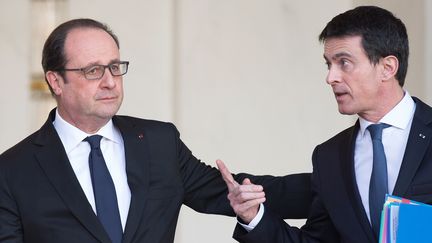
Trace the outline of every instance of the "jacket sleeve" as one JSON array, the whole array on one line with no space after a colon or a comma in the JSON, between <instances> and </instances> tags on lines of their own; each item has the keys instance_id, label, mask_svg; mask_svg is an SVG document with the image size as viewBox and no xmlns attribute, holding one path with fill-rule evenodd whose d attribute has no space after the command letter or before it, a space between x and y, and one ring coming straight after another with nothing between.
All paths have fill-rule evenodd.
<instances>
[{"instance_id":1,"label":"jacket sleeve","mask_svg":"<svg viewBox=\"0 0 432 243\"><path fill-rule=\"evenodd\" d=\"M320 197L320 183L319 172L314 165L314 171L312 175L312 203L306 224L302 228L293 227L287 224L280 215L279 213L276 213L271 209L266 208L263 217L257 226L252 231L248 232L241 226L237 224L233 237L238 241L244 243L272 243L276 242L285 243L331 243L340 242L339 236L328 214L327 210ZM317 155L314 151L314 157Z\"/></svg>"}]
</instances>

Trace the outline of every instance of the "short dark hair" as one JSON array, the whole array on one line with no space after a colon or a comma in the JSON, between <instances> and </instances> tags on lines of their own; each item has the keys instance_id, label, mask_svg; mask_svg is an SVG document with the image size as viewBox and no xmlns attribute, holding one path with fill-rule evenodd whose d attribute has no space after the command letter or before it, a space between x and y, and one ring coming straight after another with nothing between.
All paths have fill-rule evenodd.
<instances>
[{"instance_id":1,"label":"short dark hair","mask_svg":"<svg viewBox=\"0 0 432 243\"><path fill-rule=\"evenodd\" d=\"M319 41L324 42L330 38L336 37L355 36L360 36L362 39L362 46L372 64L377 64L381 58L391 55L393 55L399 60L399 68L396 74L396 78L402 88L403 87L408 67L409 45L407 32L404 23L390 12L384 9L374 6L361 6L340 14L336 16L328 23L319 36Z\"/></svg>"},{"instance_id":2,"label":"short dark hair","mask_svg":"<svg viewBox=\"0 0 432 243\"><path fill-rule=\"evenodd\" d=\"M64 46L68 33L75 29L82 28L87 28L100 29L108 33L114 40L119 49L119 41L117 37L107 25L92 19L84 18L70 20L61 24L53 30L47 39L44 45L42 55L42 65L45 75L47 71L58 71L61 76L65 74L61 70L65 68L66 62L67 62L64 50ZM53 91L51 88L48 83L51 92L53 95Z\"/></svg>"}]
</instances>

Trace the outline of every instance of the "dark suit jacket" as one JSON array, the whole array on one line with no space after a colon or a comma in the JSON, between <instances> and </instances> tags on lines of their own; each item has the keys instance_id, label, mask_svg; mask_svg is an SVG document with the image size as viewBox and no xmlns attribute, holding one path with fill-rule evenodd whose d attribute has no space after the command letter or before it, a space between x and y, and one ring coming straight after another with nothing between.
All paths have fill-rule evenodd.
<instances>
[{"instance_id":1,"label":"dark suit jacket","mask_svg":"<svg viewBox=\"0 0 432 243\"><path fill-rule=\"evenodd\" d=\"M180 139L177 130L172 124L115 115L113 122L120 130L124 140L127 178L131 193L131 202L124 234L124 243L166 243L173 242L180 206L184 204L199 212L233 216L234 214L227 199L227 189L217 169L208 166L196 159ZM61 142L52 123L55 114L53 109L49 118L42 128L7 151L0 155L0 243L82 243L111 242L94 213L73 171ZM297 218L306 217L311 199L309 174L300 174L286 177L252 177L255 182L264 186L268 191L269 207L273 208L286 217ZM241 174L235 177L240 180L249 175ZM288 209L282 206L289 205Z\"/></svg>"},{"instance_id":2,"label":"dark suit jacket","mask_svg":"<svg viewBox=\"0 0 432 243\"><path fill-rule=\"evenodd\" d=\"M322 242L335 243L339 242L350 243L374 243L378 242L373 233L362 203L355 180L354 163L354 151L355 141L359 126L358 122L352 127L348 128L322 144L316 147L313 154L313 171L312 182L314 195L309 217L305 225L300 229L289 226L270 210L267 210L262 220L254 230L247 234L241 227L237 226L233 236L240 242L257 242L261 243L272 242ZM393 193L395 195L431 204L432 198L432 108L415 98L416 109L403 160Z\"/></svg>"}]
</instances>

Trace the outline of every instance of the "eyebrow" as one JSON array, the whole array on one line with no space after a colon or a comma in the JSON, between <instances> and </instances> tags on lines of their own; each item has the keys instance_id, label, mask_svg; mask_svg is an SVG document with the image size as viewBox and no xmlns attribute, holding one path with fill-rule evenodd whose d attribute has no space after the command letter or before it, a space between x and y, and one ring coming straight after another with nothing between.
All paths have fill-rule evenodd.
<instances>
[{"instance_id":1,"label":"eyebrow","mask_svg":"<svg viewBox=\"0 0 432 243\"><path fill-rule=\"evenodd\" d=\"M97 65L104 65L106 64L102 64L98 62L92 62L88 63L85 67L89 67ZM118 62L120 62L120 59L116 58L111 60L106 65L112 64Z\"/></svg>"},{"instance_id":2,"label":"eyebrow","mask_svg":"<svg viewBox=\"0 0 432 243\"><path fill-rule=\"evenodd\" d=\"M331 59L333 60L338 59L344 57L351 57L353 56L349 53L345 52L340 52L338 53L337 53L330 58ZM323 56L326 61L330 61L329 60L325 55L325 53Z\"/></svg>"}]
</instances>

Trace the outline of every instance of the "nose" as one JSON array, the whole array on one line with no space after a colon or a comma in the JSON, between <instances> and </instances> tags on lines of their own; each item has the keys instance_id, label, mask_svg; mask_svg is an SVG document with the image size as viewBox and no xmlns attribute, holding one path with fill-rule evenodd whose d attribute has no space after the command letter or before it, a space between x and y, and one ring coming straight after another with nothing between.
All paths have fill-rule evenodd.
<instances>
[{"instance_id":1,"label":"nose","mask_svg":"<svg viewBox=\"0 0 432 243\"><path fill-rule=\"evenodd\" d=\"M328 73L326 79L326 83L330 85L334 84L334 83L342 81L341 80L341 76L340 71L336 70L336 68L331 67L330 69L329 67Z\"/></svg>"},{"instance_id":2,"label":"nose","mask_svg":"<svg viewBox=\"0 0 432 243\"><path fill-rule=\"evenodd\" d=\"M117 77L113 76L109 70L106 70L109 68L105 68L103 77L101 79L100 85L104 88L112 89L116 87L116 79L120 78L122 77Z\"/></svg>"}]
</instances>

